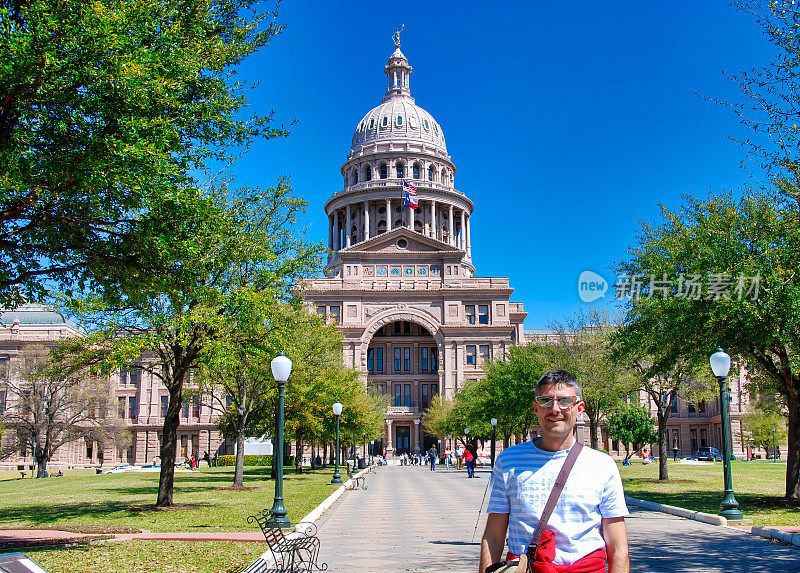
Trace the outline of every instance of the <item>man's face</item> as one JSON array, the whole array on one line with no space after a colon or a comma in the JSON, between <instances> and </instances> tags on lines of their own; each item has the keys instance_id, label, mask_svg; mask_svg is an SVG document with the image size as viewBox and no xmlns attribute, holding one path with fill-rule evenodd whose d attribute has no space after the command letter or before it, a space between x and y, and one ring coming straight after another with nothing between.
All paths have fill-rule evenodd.
<instances>
[{"instance_id":1,"label":"man's face","mask_svg":"<svg viewBox=\"0 0 800 573\"><path fill-rule=\"evenodd\" d=\"M570 406L564 407L559 404L559 399L570 398L575 401L577 397L575 390L570 386L561 384L549 384L542 387L537 397L554 398L553 404L549 407L544 407L535 401L534 408L540 427L544 435L566 435L572 432L579 416L584 411L585 405L583 401L577 401Z\"/></svg>"}]
</instances>

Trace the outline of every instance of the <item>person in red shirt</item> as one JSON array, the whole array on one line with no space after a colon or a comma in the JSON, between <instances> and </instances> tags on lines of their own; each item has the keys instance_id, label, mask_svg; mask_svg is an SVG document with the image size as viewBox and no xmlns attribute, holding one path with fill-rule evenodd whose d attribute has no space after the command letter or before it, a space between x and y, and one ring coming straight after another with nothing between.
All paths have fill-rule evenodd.
<instances>
[{"instance_id":1,"label":"person in red shirt","mask_svg":"<svg viewBox=\"0 0 800 573\"><path fill-rule=\"evenodd\" d=\"M464 448L463 458L465 462L468 475L468 478L474 478L474 463L475 459L470 445Z\"/></svg>"}]
</instances>

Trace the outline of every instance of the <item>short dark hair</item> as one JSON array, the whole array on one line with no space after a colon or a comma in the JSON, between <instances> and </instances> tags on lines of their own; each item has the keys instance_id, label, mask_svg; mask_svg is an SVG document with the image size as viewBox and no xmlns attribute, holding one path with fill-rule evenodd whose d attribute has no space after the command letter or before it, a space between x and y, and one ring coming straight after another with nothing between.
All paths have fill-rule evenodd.
<instances>
[{"instance_id":1,"label":"short dark hair","mask_svg":"<svg viewBox=\"0 0 800 573\"><path fill-rule=\"evenodd\" d=\"M540 378L536 384L535 391L538 396L543 386L552 384L559 385L565 385L574 389L578 397L582 397L582 390L575 376L565 370L559 369L555 369L547 372Z\"/></svg>"}]
</instances>

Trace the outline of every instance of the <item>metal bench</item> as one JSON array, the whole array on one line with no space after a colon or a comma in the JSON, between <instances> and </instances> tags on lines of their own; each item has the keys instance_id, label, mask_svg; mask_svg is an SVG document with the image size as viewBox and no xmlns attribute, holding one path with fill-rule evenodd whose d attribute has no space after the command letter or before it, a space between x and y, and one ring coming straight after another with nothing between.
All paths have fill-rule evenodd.
<instances>
[{"instance_id":1,"label":"metal bench","mask_svg":"<svg viewBox=\"0 0 800 573\"><path fill-rule=\"evenodd\" d=\"M286 535L280 527L271 523L271 509L266 509L247 518L248 523L256 522L261 529L272 557L272 563L261 557L245 569L242 573L291 573L310 572L315 569L319 571L325 571L328 567L326 563L318 564L320 542L316 535L316 526L312 523L298 523L294 534Z\"/></svg>"},{"instance_id":2,"label":"metal bench","mask_svg":"<svg viewBox=\"0 0 800 573\"><path fill-rule=\"evenodd\" d=\"M361 488L362 489L367 489L364 476L358 476L351 471L351 467L348 462L346 465L346 470L348 478L351 480L351 484L345 489L353 490Z\"/></svg>"}]
</instances>

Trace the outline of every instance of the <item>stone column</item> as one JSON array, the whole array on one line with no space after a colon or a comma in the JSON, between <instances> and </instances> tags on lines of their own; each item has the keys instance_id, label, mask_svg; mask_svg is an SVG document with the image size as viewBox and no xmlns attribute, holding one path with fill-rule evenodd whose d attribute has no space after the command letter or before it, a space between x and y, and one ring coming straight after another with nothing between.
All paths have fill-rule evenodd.
<instances>
[{"instance_id":1,"label":"stone column","mask_svg":"<svg viewBox=\"0 0 800 573\"><path fill-rule=\"evenodd\" d=\"M391 201L388 197L386 200L386 231L388 232L392 230L392 220L391 205Z\"/></svg>"},{"instance_id":2,"label":"stone column","mask_svg":"<svg viewBox=\"0 0 800 573\"><path fill-rule=\"evenodd\" d=\"M332 251L334 246L333 243L333 237L334 233L333 228L333 217L329 215L329 223L328 244L328 248Z\"/></svg>"},{"instance_id":3,"label":"stone column","mask_svg":"<svg viewBox=\"0 0 800 573\"><path fill-rule=\"evenodd\" d=\"M339 251L341 247L340 244L339 219L338 210L333 212L333 220L334 218L333 227L333 233L334 237L333 242L333 251Z\"/></svg>"},{"instance_id":4,"label":"stone column","mask_svg":"<svg viewBox=\"0 0 800 573\"><path fill-rule=\"evenodd\" d=\"M465 231L465 212L462 208L460 211L460 229L461 231L459 241L459 249L464 250L465 244L465 239L464 235Z\"/></svg>"},{"instance_id":5,"label":"stone column","mask_svg":"<svg viewBox=\"0 0 800 573\"><path fill-rule=\"evenodd\" d=\"M351 229L352 223L351 212L351 208L349 203L346 208L346 215L345 238L345 246L350 248L351 244Z\"/></svg>"},{"instance_id":6,"label":"stone column","mask_svg":"<svg viewBox=\"0 0 800 573\"><path fill-rule=\"evenodd\" d=\"M438 239L438 236L436 224L436 202L431 200L430 215L430 227L431 235L434 239Z\"/></svg>"},{"instance_id":7,"label":"stone column","mask_svg":"<svg viewBox=\"0 0 800 573\"><path fill-rule=\"evenodd\" d=\"M454 209L452 205L449 206L448 221L448 244L455 247L455 240L453 231L454 227Z\"/></svg>"},{"instance_id":8,"label":"stone column","mask_svg":"<svg viewBox=\"0 0 800 573\"><path fill-rule=\"evenodd\" d=\"M471 260L471 250L470 227L470 222L471 216L468 216L466 220L466 236L465 234L466 242L466 250L467 258Z\"/></svg>"},{"instance_id":9,"label":"stone column","mask_svg":"<svg viewBox=\"0 0 800 573\"><path fill-rule=\"evenodd\" d=\"M386 419L387 433L387 445L385 449L387 453L393 452L394 448L393 449L392 436L392 427L393 419Z\"/></svg>"},{"instance_id":10,"label":"stone column","mask_svg":"<svg viewBox=\"0 0 800 573\"><path fill-rule=\"evenodd\" d=\"M364 222L363 226L364 232L364 239L365 241L370 239L370 229L369 206L369 202L365 200L364 205Z\"/></svg>"},{"instance_id":11,"label":"stone column","mask_svg":"<svg viewBox=\"0 0 800 573\"><path fill-rule=\"evenodd\" d=\"M415 444L415 452L421 452L420 433L420 420L415 418L414 423L414 430L415 438L414 436Z\"/></svg>"}]
</instances>

